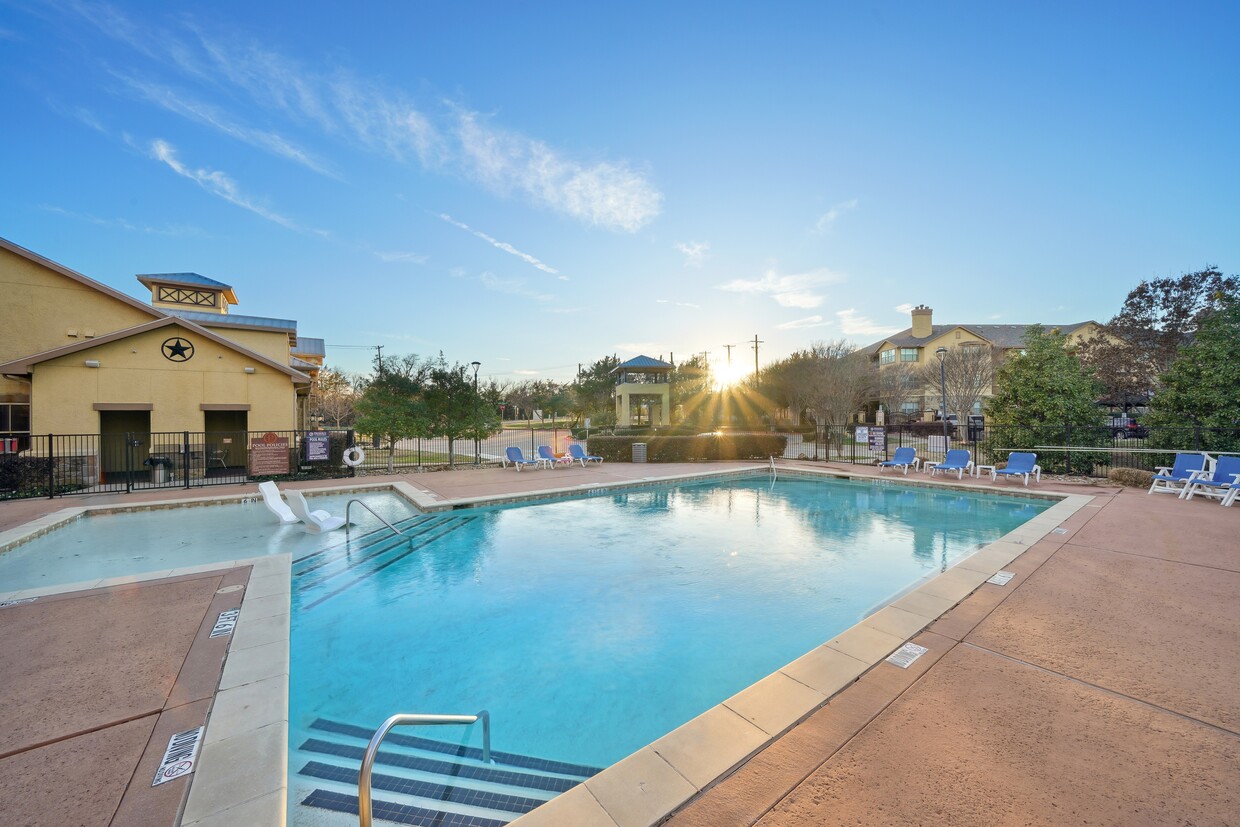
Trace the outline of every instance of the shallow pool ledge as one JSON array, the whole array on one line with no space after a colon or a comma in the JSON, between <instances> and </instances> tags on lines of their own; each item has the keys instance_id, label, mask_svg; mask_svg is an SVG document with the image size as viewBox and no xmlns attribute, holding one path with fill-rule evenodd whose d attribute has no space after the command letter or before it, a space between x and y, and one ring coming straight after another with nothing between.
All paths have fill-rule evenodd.
<instances>
[{"instance_id":1,"label":"shallow pool ledge","mask_svg":"<svg viewBox=\"0 0 1240 827\"><path fill-rule=\"evenodd\" d=\"M512 827L653 827L803 720L988 581L993 576L1094 499L1091 495L1070 494L1030 521L921 584L812 651L563 794L510 823Z\"/></svg>"}]
</instances>

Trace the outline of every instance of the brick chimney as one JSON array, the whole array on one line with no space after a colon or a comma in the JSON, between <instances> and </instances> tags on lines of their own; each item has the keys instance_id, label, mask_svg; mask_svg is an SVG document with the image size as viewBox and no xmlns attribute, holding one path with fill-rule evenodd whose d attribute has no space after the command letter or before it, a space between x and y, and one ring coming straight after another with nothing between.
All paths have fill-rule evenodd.
<instances>
[{"instance_id":1,"label":"brick chimney","mask_svg":"<svg viewBox=\"0 0 1240 827\"><path fill-rule=\"evenodd\" d=\"M919 339L924 339L932 336L932 309L925 305L919 305L911 310L912 324L912 337Z\"/></svg>"}]
</instances>

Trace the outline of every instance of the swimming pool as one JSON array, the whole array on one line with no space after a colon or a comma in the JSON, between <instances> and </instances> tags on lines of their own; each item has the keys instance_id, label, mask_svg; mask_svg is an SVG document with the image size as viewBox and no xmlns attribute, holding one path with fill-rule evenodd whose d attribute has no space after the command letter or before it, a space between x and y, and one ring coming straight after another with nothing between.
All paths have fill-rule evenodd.
<instances>
[{"instance_id":1,"label":"swimming pool","mask_svg":"<svg viewBox=\"0 0 1240 827\"><path fill-rule=\"evenodd\" d=\"M413 518L400 526L416 538L392 538L389 533L300 555L294 560L290 687L290 800L345 810L366 734L395 712L471 713L486 707L492 716L494 749L552 763L548 774L571 780L620 759L839 633L903 591L1050 507L1048 500L864 481L762 476L598 495L529 505L465 509ZM375 795L416 806L420 800L443 798L440 790L402 786L400 766L419 784L439 772L426 763L427 743L396 739ZM468 800L458 811L498 824L558 791L545 784L501 816ZM474 762L484 789L499 789L506 779L486 775ZM458 742L478 745L478 733L463 733ZM289 808L295 825L303 808Z\"/></svg>"}]
</instances>

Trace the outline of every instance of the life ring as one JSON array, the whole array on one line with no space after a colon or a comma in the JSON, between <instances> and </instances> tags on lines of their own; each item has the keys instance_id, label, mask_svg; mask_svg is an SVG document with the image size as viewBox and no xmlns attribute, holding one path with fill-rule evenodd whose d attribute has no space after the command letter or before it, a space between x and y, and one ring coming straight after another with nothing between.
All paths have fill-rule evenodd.
<instances>
[{"instance_id":1,"label":"life ring","mask_svg":"<svg viewBox=\"0 0 1240 827\"><path fill-rule=\"evenodd\" d=\"M365 460L365 455L363 449L357 445L346 450L343 455L343 462L348 466L352 468L360 466Z\"/></svg>"}]
</instances>

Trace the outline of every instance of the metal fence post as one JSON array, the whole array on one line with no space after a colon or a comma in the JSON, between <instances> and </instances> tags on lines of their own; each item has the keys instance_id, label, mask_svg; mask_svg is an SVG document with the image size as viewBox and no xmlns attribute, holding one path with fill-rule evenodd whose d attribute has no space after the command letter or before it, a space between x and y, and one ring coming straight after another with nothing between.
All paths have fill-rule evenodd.
<instances>
[{"instance_id":1,"label":"metal fence post","mask_svg":"<svg viewBox=\"0 0 1240 827\"><path fill-rule=\"evenodd\" d=\"M49 499L54 499L55 495L55 469L54 444L53 434L48 433L47 438L48 468L48 479Z\"/></svg>"},{"instance_id":2,"label":"metal fence post","mask_svg":"<svg viewBox=\"0 0 1240 827\"><path fill-rule=\"evenodd\" d=\"M190 487L190 455L189 432L184 430L183 435L183 446L182 450L184 486L187 491ZM205 474L205 465L204 467L204 476Z\"/></svg>"},{"instance_id":3,"label":"metal fence post","mask_svg":"<svg viewBox=\"0 0 1240 827\"><path fill-rule=\"evenodd\" d=\"M1070 422L1065 422L1066 435L1065 444L1065 475L1071 475L1072 471L1071 462L1072 426Z\"/></svg>"},{"instance_id":4,"label":"metal fence post","mask_svg":"<svg viewBox=\"0 0 1240 827\"><path fill-rule=\"evenodd\" d=\"M1200 452L1201 448L1201 429L1200 424L1195 422L1194 425L1194 451Z\"/></svg>"}]
</instances>

